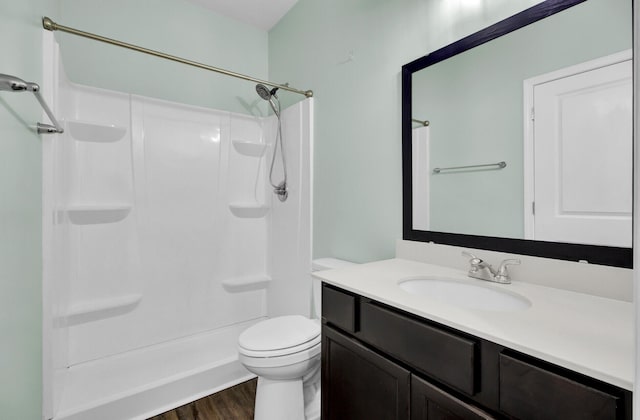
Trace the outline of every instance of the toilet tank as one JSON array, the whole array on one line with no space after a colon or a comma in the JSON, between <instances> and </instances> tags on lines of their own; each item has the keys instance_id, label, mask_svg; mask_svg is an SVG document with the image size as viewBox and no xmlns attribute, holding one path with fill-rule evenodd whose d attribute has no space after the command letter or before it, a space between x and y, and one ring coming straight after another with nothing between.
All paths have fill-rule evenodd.
<instances>
[{"instance_id":1,"label":"toilet tank","mask_svg":"<svg viewBox=\"0 0 640 420\"><path fill-rule=\"evenodd\" d=\"M355 265L356 263L344 260L333 258L320 258L312 261L312 272L333 269ZM312 276L312 286L313 312L312 317L318 319L320 318L321 312L321 280L320 280Z\"/></svg>"}]
</instances>

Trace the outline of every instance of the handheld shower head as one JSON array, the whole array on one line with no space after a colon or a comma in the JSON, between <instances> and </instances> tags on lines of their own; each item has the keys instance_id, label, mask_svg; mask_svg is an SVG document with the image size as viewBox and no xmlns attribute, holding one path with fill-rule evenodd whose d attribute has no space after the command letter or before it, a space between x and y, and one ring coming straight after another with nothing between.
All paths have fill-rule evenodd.
<instances>
[{"instance_id":1,"label":"handheld shower head","mask_svg":"<svg viewBox=\"0 0 640 420\"><path fill-rule=\"evenodd\" d=\"M279 88L277 87L272 88L274 89L269 90L265 85L261 84L257 84L256 86L256 90L258 94L261 98L265 100L269 100L273 97L277 98L276 93Z\"/></svg>"},{"instance_id":2,"label":"handheld shower head","mask_svg":"<svg viewBox=\"0 0 640 420\"><path fill-rule=\"evenodd\" d=\"M282 143L282 131L280 115L280 101L276 94L278 88L276 87L270 90L264 84L256 84L256 91L261 98L268 101L273 111L277 118L277 129L276 138L274 146L274 152L272 156L269 174L269 181L274 189L274 193L276 194L280 201L285 202L288 196L286 163L284 151ZM273 182L273 175L274 165L278 147L279 147L282 161L283 181L277 184Z\"/></svg>"},{"instance_id":3,"label":"handheld shower head","mask_svg":"<svg viewBox=\"0 0 640 420\"><path fill-rule=\"evenodd\" d=\"M277 107L273 98L278 99L276 95L278 88L274 88L270 91L264 84L256 84L256 91L261 98L269 102L271 107L274 112L278 117L280 116L279 105L279 99Z\"/></svg>"},{"instance_id":4,"label":"handheld shower head","mask_svg":"<svg viewBox=\"0 0 640 420\"><path fill-rule=\"evenodd\" d=\"M256 91L261 98L265 100L270 100L272 95L269 89L265 86L261 84L257 84L256 87Z\"/></svg>"}]
</instances>

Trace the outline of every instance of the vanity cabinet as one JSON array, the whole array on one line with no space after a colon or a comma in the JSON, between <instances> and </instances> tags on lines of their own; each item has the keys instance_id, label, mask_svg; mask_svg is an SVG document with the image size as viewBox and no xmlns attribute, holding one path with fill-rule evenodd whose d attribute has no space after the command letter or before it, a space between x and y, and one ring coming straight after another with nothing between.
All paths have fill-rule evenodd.
<instances>
[{"instance_id":1,"label":"vanity cabinet","mask_svg":"<svg viewBox=\"0 0 640 420\"><path fill-rule=\"evenodd\" d=\"M425 319L324 283L322 306L322 416L324 420L340 419L410 419L414 420L465 419L581 419L616 420L631 419L631 392L512 350L500 345Z\"/></svg>"}]
</instances>

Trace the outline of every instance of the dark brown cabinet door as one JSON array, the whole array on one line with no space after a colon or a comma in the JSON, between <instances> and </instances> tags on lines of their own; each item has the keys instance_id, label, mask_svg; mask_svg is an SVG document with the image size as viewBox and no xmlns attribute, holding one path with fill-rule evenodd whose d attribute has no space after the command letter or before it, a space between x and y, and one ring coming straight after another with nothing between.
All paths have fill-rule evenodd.
<instances>
[{"instance_id":1,"label":"dark brown cabinet door","mask_svg":"<svg viewBox=\"0 0 640 420\"><path fill-rule=\"evenodd\" d=\"M553 418L565 420L614 420L625 417L625 409L622 398L573 380L530 363L505 354L500 354L500 409L509 416L523 420L543 420Z\"/></svg>"},{"instance_id":2,"label":"dark brown cabinet door","mask_svg":"<svg viewBox=\"0 0 640 420\"><path fill-rule=\"evenodd\" d=\"M329 327L323 325L322 350L322 420L349 419L388 420L409 418L410 391L410 372L365 347L353 340L336 332Z\"/></svg>"},{"instance_id":3,"label":"dark brown cabinet door","mask_svg":"<svg viewBox=\"0 0 640 420\"><path fill-rule=\"evenodd\" d=\"M419 377L413 376L411 384L411 420L482 420L495 419L492 416L476 407L466 403L454 397Z\"/></svg>"}]
</instances>

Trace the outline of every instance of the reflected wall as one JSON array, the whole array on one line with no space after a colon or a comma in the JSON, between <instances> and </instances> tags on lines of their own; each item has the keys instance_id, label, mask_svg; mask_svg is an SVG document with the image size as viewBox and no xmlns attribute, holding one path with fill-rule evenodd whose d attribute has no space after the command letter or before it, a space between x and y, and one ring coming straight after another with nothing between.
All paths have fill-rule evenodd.
<instances>
[{"instance_id":1,"label":"reflected wall","mask_svg":"<svg viewBox=\"0 0 640 420\"><path fill-rule=\"evenodd\" d=\"M501 170L484 170L431 175L429 209L430 230L434 231L524 239L524 183L524 145L523 81L539 75L631 48L631 1L590 0L516 31L414 73L412 95L413 117L430 121L429 132L430 146L428 156L430 168L506 162L508 166Z\"/></svg>"}]
</instances>

